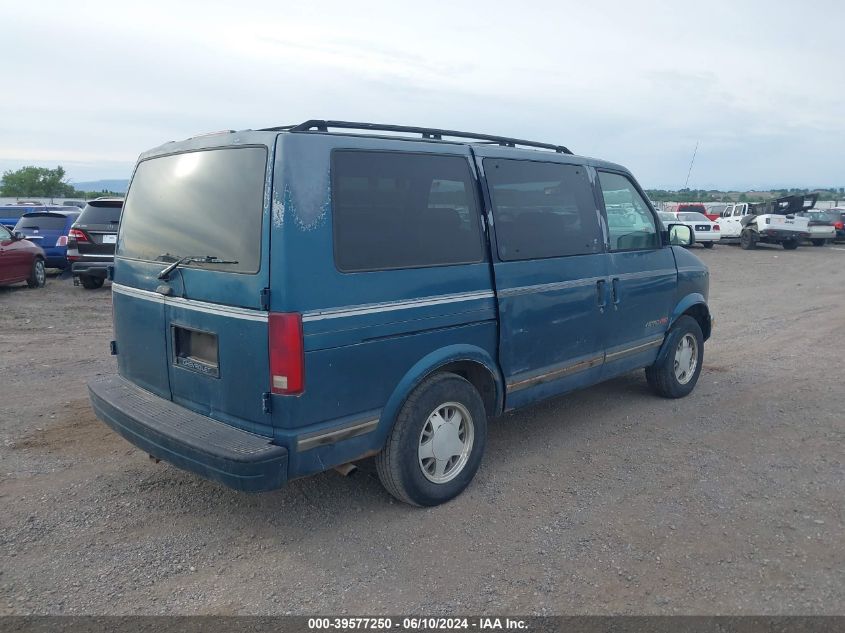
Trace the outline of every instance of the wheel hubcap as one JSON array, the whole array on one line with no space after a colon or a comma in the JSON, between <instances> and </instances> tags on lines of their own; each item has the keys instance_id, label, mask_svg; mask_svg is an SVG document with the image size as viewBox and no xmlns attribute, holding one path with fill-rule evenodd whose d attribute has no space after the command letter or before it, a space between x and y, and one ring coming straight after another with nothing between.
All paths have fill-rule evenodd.
<instances>
[{"instance_id":1,"label":"wheel hubcap","mask_svg":"<svg viewBox=\"0 0 845 633\"><path fill-rule=\"evenodd\" d=\"M45 271L44 264L39 261L36 265L36 279L39 285L43 285L45 281Z\"/></svg>"},{"instance_id":2,"label":"wheel hubcap","mask_svg":"<svg viewBox=\"0 0 845 633\"><path fill-rule=\"evenodd\" d=\"M685 334L681 339L676 349L674 360L674 368L675 376L678 382L683 385L688 383L692 378L695 373L698 362L698 346L696 338L691 334Z\"/></svg>"},{"instance_id":3,"label":"wheel hubcap","mask_svg":"<svg viewBox=\"0 0 845 633\"><path fill-rule=\"evenodd\" d=\"M420 435L418 449L418 461L424 476L433 483L445 483L456 477L465 467L472 449L474 438L474 424L469 411L460 403L450 402L438 406L428 417Z\"/></svg>"}]
</instances>

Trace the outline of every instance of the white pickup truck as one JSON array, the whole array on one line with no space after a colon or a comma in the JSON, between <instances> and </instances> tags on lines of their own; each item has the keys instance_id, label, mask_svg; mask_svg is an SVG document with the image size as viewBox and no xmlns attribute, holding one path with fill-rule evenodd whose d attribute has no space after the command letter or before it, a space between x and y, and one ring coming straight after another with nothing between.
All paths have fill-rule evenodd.
<instances>
[{"instance_id":1,"label":"white pickup truck","mask_svg":"<svg viewBox=\"0 0 845 633\"><path fill-rule=\"evenodd\" d=\"M815 196L796 195L783 197L770 202L753 204L747 203L739 203L728 206L717 220L720 227L721 241L739 241L742 249L747 250L756 248L757 244L781 244L783 248L789 250L796 249L801 241L810 237L808 219L794 214L813 207L815 203Z\"/></svg>"}]
</instances>

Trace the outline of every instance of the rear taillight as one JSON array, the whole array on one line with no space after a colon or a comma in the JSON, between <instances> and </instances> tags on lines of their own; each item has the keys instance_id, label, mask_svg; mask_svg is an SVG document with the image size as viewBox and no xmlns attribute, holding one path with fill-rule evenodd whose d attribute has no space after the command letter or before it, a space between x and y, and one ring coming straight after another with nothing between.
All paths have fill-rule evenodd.
<instances>
[{"instance_id":1,"label":"rear taillight","mask_svg":"<svg viewBox=\"0 0 845 633\"><path fill-rule=\"evenodd\" d=\"M71 229L68 234L68 238L76 239L79 242L88 242L88 238L84 232L78 229Z\"/></svg>"},{"instance_id":2,"label":"rear taillight","mask_svg":"<svg viewBox=\"0 0 845 633\"><path fill-rule=\"evenodd\" d=\"M56 243L56 246L61 247L63 247L67 245L68 240L68 236L63 235L58 238L58 239Z\"/></svg>"},{"instance_id":3,"label":"rear taillight","mask_svg":"<svg viewBox=\"0 0 845 633\"><path fill-rule=\"evenodd\" d=\"M271 389L272 393L290 395L302 393L304 389L304 355L302 325L301 315L297 313L269 313L269 352Z\"/></svg>"},{"instance_id":4,"label":"rear taillight","mask_svg":"<svg viewBox=\"0 0 845 633\"><path fill-rule=\"evenodd\" d=\"M837 230L841 230L845 229L845 223L841 222L838 222L834 224L834 225Z\"/></svg>"},{"instance_id":5,"label":"rear taillight","mask_svg":"<svg viewBox=\"0 0 845 633\"><path fill-rule=\"evenodd\" d=\"M720 231L720 227L718 224L714 224L711 226L713 226L712 230L715 231Z\"/></svg>"}]
</instances>

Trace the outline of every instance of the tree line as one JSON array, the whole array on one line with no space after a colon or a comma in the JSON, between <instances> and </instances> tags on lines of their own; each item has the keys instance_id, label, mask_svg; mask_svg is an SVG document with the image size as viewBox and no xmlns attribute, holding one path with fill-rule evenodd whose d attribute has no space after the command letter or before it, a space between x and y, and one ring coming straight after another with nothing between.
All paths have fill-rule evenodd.
<instances>
[{"instance_id":1,"label":"tree line","mask_svg":"<svg viewBox=\"0 0 845 633\"><path fill-rule=\"evenodd\" d=\"M25 197L50 198L77 198L88 199L100 196L121 196L118 192L104 191L93 192L79 190L67 181L65 169L60 165L53 169L31 166L26 166L16 170L5 171L0 182L0 197L12 197L21 198Z\"/></svg>"},{"instance_id":2,"label":"tree line","mask_svg":"<svg viewBox=\"0 0 845 633\"><path fill-rule=\"evenodd\" d=\"M666 190L656 189L646 190L646 193L651 200L659 202L761 202L789 195L797 195L813 193L819 193L819 201L834 201L845 200L845 187L820 189L796 188L773 189L768 191L742 192L732 191L687 189L673 190Z\"/></svg>"}]
</instances>

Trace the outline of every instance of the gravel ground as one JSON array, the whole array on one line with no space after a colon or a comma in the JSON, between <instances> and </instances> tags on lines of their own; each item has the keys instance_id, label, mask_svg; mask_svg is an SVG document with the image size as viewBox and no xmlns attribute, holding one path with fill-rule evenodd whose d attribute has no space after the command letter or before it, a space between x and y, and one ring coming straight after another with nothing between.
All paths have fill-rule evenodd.
<instances>
[{"instance_id":1,"label":"gravel ground","mask_svg":"<svg viewBox=\"0 0 845 633\"><path fill-rule=\"evenodd\" d=\"M332 472L294 482L280 492L242 495L149 459L97 421L88 405L85 384L89 378L115 370L107 349L111 333L109 288L89 292L53 277L44 290L0 288L0 614L142 614L487 613L552 614L563 613L832 614L845 612L845 413L843 359L845 247L753 250L720 245L713 251L695 250L712 269L711 306L717 320L697 390L682 401L668 401L649 395L642 371L492 421L487 453L475 481L463 495L443 507L421 510L395 502L381 489L371 463L349 479Z\"/></svg>"}]
</instances>

